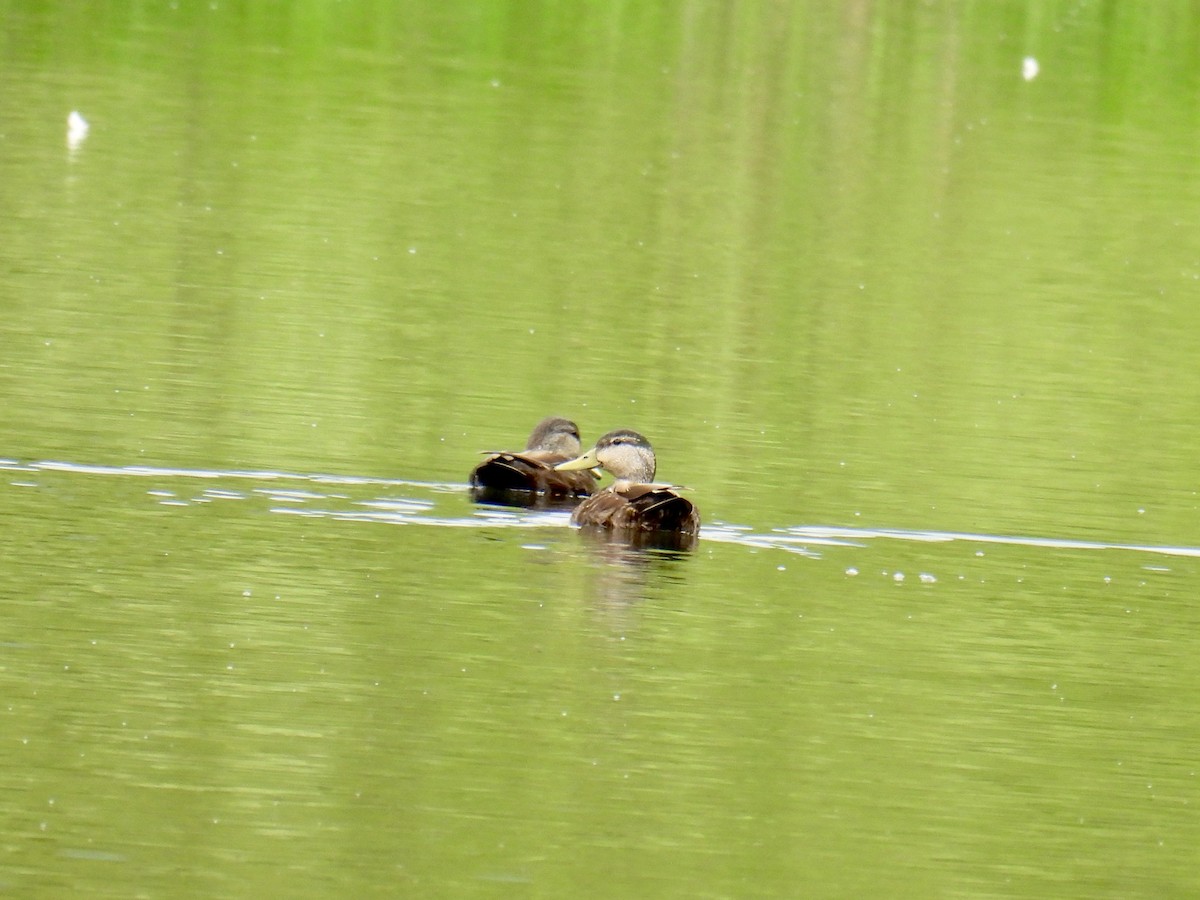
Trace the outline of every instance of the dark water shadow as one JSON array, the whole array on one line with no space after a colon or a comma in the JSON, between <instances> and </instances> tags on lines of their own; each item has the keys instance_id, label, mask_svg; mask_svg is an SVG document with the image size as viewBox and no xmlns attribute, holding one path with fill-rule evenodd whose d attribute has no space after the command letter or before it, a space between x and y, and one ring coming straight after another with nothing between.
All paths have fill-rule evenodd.
<instances>
[{"instance_id":1,"label":"dark water shadow","mask_svg":"<svg viewBox=\"0 0 1200 900\"><path fill-rule=\"evenodd\" d=\"M699 535L673 532L632 529L614 529L595 526L581 526L578 531L593 548L605 547L633 558L650 557L664 559L672 558L677 559L684 558L696 548L699 542Z\"/></svg>"},{"instance_id":2,"label":"dark water shadow","mask_svg":"<svg viewBox=\"0 0 1200 900\"><path fill-rule=\"evenodd\" d=\"M572 510L585 498L576 496L556 496L549 493L518 489L499 488L488 486L473 486L468 490L472 501L482 506L494 506L540 510Z\"/></svg>"},{"instance_id":3,"label":"dark water shadow","mask_svg":"<svg viewBox=\"0 0 1200 900\"><path fill-rule=\"evenodd\" d=\"M647 600L661 585L677 586L685 580L686 568L698 543L698 536L656 532L617 530L586 526L577 529L580 541L596 565L593 586L593 598L599 608L612 612L626 610Z\"/></svg>"}]
</instances>

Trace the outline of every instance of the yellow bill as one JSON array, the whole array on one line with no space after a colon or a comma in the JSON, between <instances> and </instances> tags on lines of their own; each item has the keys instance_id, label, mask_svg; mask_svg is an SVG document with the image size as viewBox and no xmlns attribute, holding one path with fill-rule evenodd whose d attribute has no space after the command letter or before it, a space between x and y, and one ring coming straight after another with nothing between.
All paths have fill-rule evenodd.
<instances>
[{"instance_id":1,"label":"yellow bill","mask_svg":"<svg viewBox=\"0 0 1200 900\"><path fill-rule=\"evenodd\" d=\"M571 460L558 464L554 467L556 470L569 471L598 468L599 466L596 449L593 447L583 455Z\"/></svg>"}]
</instances>

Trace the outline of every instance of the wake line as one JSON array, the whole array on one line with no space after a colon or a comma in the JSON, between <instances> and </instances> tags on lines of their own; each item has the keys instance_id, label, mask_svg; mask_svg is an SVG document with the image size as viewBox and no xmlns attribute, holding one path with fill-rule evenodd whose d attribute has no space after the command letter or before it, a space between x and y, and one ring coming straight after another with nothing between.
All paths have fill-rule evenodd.
<instances>
[{"instance_id":1,"label":"wake line","mask_svg":"<svg viewBox=\"0 0 1200 900\"><path fill-rule=\"evenodd\" d=\"M1062 538L942 531L912 531L899 529L826 526L796 526L777 528L763 534L744 526L717 523L704 528L701 537L710 540L806 554L805 546L862 547L874 539L929 543L956 542L1007 545L1065 550L1122 551L1200 559L1200 547L1124 543ZM326 474L301 473L266 470L209 470L136 465L116 466L48 460L25 463L11 459L0 459L0 471L25 472L60 472L90 475L208 479L239 479L255 481L296 481L332 485L411 487L458 493L467 489L466 484ZM391 510L385 508L369 512L272 508L272 512L334 517L347 520L391 522L397 524L426 524L448 526L542 525L558 523L528 513L503 520L486 516L468 519L451 519L421 514L421 509ZM274 492L295 495L276 498L302 501L322 499L322 495L307 495L302 492ZM378 504L362 503L369 508Z\"/></svg>"},{"instance_id":2,"label":"wake line","mask_svg":"<svg viewBox=\"0 0 1200 900\"><path fill-rule=\"evenodd\" d=\"M783 542L800 541L812 538L824 540L834 539L853 540L887 539L933 543L957 541L975 543L1000 544L1057 549L1112 550L1151 553L1164 555L1200 558L1200 547L1134 544L1062 538L1051 538L935 531L909 531L894 529L845 528L817 526L800 526L783 529L775 529L770 538Z\"/></svg>"},{"instance_id":3,"label":"wake line","mask_svg":"<svg viewBox=\"0 0 1200 900\"><path fill-rule=\"evenodd\" d=\"M0 461L0 470L33 472L42 471L53 471L79 474L210 479L242 479L268 481L277 480L296 480L324 484L406 486L460 491L462 484L326 474L311 474L266 470L212 470L146 466L113 466L48 460L25 463L7 459Z\"/></svg>"}]
</instances>

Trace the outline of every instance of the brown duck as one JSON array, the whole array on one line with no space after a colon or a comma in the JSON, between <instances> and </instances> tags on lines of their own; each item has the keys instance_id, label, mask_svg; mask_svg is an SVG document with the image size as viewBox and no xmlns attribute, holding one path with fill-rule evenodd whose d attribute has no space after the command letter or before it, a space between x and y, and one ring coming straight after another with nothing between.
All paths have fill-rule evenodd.
<instances>
[{"instance_id":1,"label":"brown duck","mask_svg":"<svg viewBox=\"0 0 1200 900\"><path fill-rule=\"evenodd\" d=\"M699 513L691 502L678 494L675 486L654 482L656 462L652 447L645 437L631 430L616 430L601 437L594 448L578 458L558 464L555 468L561 472L590 469L599 466L610 472L616 479L613 484L584 500L572 513L572 523L583 526L596 526L618 530L673 532L681 534L697 534L701 525Z\"/></svg>"},{"instance_id":2,"label":"brown duck","mask_svg":"<svg viewBox=\"0 0 1200 900\"><path fill-rule=\"evenodd\" d=\"M556 471L555 465L578 456L581 449L579 430L575 423L562 417L548 417L536 425L523 452L493 452L473 470L470 476L471 487L477 491L506 492L510 491L539 493L555 498L586 496L595 491L598 476L592 471Z\"/></svg>"}]
</instances>

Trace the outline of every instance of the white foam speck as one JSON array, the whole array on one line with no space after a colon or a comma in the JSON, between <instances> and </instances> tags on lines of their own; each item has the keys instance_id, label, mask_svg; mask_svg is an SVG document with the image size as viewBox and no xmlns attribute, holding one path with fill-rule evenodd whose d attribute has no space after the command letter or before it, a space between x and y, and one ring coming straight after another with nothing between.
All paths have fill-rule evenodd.
<instances>
[{"instance_id":1,"label":"white foam speck","mask_svg":"<svg viewBox=\"0 0 1200 900\"><path fill-rule=\"evenodd\" d=\"M78 148L86 138L90 127L86 119L77 111L72 110L67 117L67 145L69 149L73 150Z\"/></svg>"}]
</instances>

